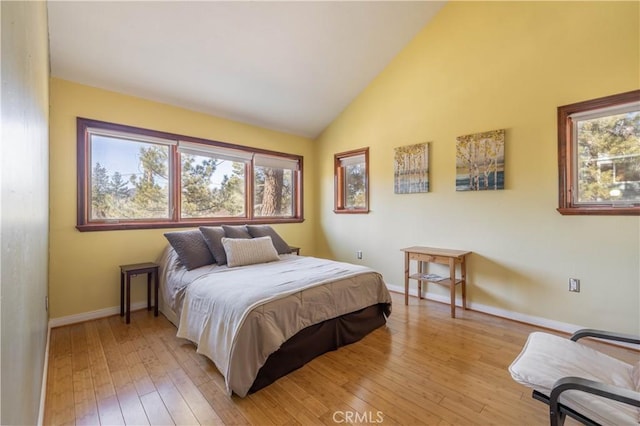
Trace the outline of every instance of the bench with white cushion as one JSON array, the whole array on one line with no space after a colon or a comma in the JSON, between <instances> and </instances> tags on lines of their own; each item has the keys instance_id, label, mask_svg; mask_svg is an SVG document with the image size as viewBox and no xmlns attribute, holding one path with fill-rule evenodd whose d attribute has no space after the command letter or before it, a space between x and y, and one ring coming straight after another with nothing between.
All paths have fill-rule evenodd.
<instances>
[{"instance_id":1,"label":"bench with white cushion","mask_svg":"<svg viewBox=\"0 0 640 426\"><path fill-rule=\"evenodd\" d=\"M579 338L589 336L640 344L640 338L595 330L581 330L569 339L542 332L531 333L522 351L508 369L514 380L533 389L533 397L548 404L550 408L550 420L552 425L562 424L566 414L586 424L624 425L640 423L640 351L636 364L629 364L577 342Z\"/></svg>"}]
</instances>

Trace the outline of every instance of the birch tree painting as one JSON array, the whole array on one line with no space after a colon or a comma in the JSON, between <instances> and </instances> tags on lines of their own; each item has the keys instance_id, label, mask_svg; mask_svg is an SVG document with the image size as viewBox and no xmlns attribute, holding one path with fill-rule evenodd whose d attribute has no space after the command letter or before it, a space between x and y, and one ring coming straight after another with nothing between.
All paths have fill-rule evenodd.
<instances>
[{"instance_id":1,"label":"birch tree painting","mask_svg":"<svg viewBox=\"0 0 640 426\"><path fill-rule=\"evenodd\" d=\"M504 189L504 147L505 131L503 129L457 137L456 152L456 191L464 191L495 190Z\"/></svg>"},{"instance_id":2,"label":"birch tree painting","mask_svg":"<svg viewBox=\"0 0 640 426\"><path fill-rule=\"evenodd\" d=\"M394 169L394 192L398 194L429 192L428 165L428 143L411 145L395 148Z\"/></svg>"}]
</instances>

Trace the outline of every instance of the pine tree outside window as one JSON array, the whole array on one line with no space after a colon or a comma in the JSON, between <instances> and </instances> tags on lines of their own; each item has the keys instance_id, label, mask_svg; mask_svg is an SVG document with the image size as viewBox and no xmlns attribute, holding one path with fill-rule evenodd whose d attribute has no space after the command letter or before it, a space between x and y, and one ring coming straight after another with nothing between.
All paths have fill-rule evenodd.
<instances>
[{"instance_id":1,"label":"pine tree outside window","mask_svg":"<svg viewBox=\"0 0 640 426\"><path fill-rule=\"evenodd\" d=\"M334 213L369 213L369 190L368 183L369 179L368 162L368 148L340 153L334 155L335 204Z\"/></svg>"},{"instance_id":2,"label":"pine tree outside window","mask_svg":"<svg viewBox=\"0 0 640 426\"><path fill-rule=\"evenodd\" d=\"M558 108L559 170L560 180L559 213L566 214L640 215L640 91L634 91L564 106Z\"/></svg>"},{"instance_id":3,"label":"pine tree outside window","mask_svg":"<svg viewBox=\"0 0 640 426\"><path fill-rule=\"evenodd\" d=\"M240 223L278 223L302 221L302 156L249 148L236 145L86 119L78 118L78 203L77 228L81 231L180 227Z\"/></svg>"},{"instance_id":4,"label":"pine tree outside window","mask_svg":"<svg viewBox=\"0 0 640 426\"><path fill-rule=\"evenodd\" d=\"M89 178L89 185L91 189L91 202L88 206L88 215L91 221L129 221L152 220L169 220L171 211L169 178L170 162L170 148L175 142L158 138L146 137L131 139L128 134L111 131L89 128L86 135L89 140L91 172Z\"/></svg>"},{"instance_id":5,"label":"pine tree outside window","mask_svg":"<svg viewBox=\"0 0 640 426\"><path fill-rule=\"evenodd\" d=\"M180 155L181 169L181 217L185 219L204 218L239 217L245 218L246 214L246 170L253 156L252 152L217 147L213 145L193 143L180 140L177 151Z\"/></svg>"},{"instance_id":6,"label":"pine tree outside window","mask_svg":"<svg viewBox=\"0 0 640 426\"><path fill-rule=\"evenodd\" d=\"M294 193L296 193L296 176L299 170L299 162L296 160L273 156L256 154L254 158L254 217L280 217L285 218L293 216L296 210Z\"/></svg>"}]
</instances>

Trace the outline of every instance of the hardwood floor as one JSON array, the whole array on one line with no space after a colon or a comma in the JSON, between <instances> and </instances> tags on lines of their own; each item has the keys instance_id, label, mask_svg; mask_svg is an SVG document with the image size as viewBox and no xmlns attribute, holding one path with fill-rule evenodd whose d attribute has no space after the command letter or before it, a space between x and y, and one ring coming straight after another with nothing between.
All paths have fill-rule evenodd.
<instances>
[{"instance_id":1,"label":"hardwood floor","mask_svg":"<svg viewBox=\"0 0 640 426\"><path fill-rule=\"evenodd\" d=\"M225 395L223 379L211 361L197 354L192 344L175 336L176 328L161 315L157 319L148 311L133 312L130 326L119 315L51 330L48 378L44 425L105 425L128 424L139 425L254 424L258 425L362 423L452 425L492 424L505 425L543 425L548 423L546 406L532 399L530 391L512 380L506 368L521 350L528 334L538 328L471 311L458 311L458 319L449 318L449 305L410 298L410 305L405 308L402 294L393 294L393 312L386 326L375 331L359 342L323 355L264 389L243 399ZM631 362L640 358L638 352L590 342L600 349Z\"/></svg>"}]
</instances>

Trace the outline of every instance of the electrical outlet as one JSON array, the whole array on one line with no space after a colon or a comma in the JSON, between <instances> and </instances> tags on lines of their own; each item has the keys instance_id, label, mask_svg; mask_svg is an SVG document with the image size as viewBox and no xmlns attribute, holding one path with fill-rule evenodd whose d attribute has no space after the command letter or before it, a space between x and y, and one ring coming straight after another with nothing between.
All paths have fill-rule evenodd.
<instances>
[{"instance_id":1,"label":"electrical outlet","mask_svg":"<svg viewBox=\"0 0 640 426\"><path fill-rule=\"evenodd\" d=\"M580 292L580 280L576 278L569 278L569 291L572 292Z\"/></svg>"},{"instance_id":2,"label":"electrical outlet","mask_svg":"<svg viewBox=\"0 0 640 426\"><path fill-rule=\"evenodd\" d=\"M359 250L356 252L356 256L358 260L359 258L361 261L363 254L361 253L363 252Z\"/></svg>"}]
</instances>

